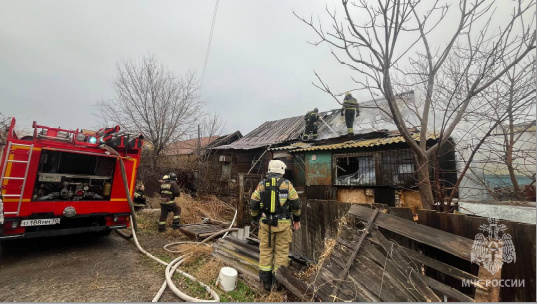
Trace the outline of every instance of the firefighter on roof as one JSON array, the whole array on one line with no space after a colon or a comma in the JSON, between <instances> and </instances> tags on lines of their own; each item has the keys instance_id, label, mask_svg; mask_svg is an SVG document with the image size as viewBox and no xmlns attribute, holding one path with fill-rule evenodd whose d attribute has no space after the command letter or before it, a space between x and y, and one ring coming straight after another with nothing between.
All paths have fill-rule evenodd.
<instances>
[{"instance_id":1,"label":"firefighter on roof","mask_svg":"<svg viewBox=\"0 0 537 304\"><path fill-rule=\"evenodd\" d=\"M168 174L163 177L163 182L160 187L161 205L161 211L158 228L158 232L164 232L166 229L166 219L169 212L173 212L173 217L172 228L177 230L180 226L180 219L181 209L175 201L175 198L180 196L179 186L176 184L177 179L177 175L173 173Z\"/></svg>"},{"instance_id":2,"label":"firefighter on roof","mask_svg":"<svg viewBox=\"0 0 537 304\"><path fill-rule=\"evenodd\" d=\"M144 208L146 205L147 200L144 194L145 187L143 184L139 184L137 188L137 189L133 195L133 198L134 208L137 210Z\"/></svg>"},{"instance_id":3,"label":"firefighter on roof","mask_svg":"<svg viewBox=\"0 0 537 304\"><path fill-rule=\"evenodd\" d=\"M352 96L350 92L346 92L341 112L341 116L345 116L345 120L349 135L354 135L353 126L355 116L359 116L360 112L358 103L356 99Z\"/></svg>"},{"instance_id":4,"label":"firefighter on roof","mask_svg":"<svg viewBox=\"0 0 537 304\"><path fill-rule=\"evenodd\" d=\"M307 140L311 133L313 139L316 139L318 135L317 133L318 129L317 123L319 119L318 110L316 107L313 111L309 111L304 117L304 118L306 125L305 130L303 136L303 140Z\"/></svg>"},{"instance_id":5,"label":"firefighter on roof","mask_svg":"<svg viewBox=\"0 0 537 304\"><path fill-rule=\"evenodd\" d=\"M263 284L265 290L271 291L273 283L278 290L280 288L275 279L273 274L280 266L288 266L288 262L289 245L292 240L292 235L291 224L295 230L300 229L300 203L298 195L291 182L282 177L285 172L286 166L281 160L271 160L269 164L267 177L260 182L251 197L250 206L250 212L253 225L260 225L258 236L260 241L259 274L260 280Z\"/></svg>"}]
</instances>

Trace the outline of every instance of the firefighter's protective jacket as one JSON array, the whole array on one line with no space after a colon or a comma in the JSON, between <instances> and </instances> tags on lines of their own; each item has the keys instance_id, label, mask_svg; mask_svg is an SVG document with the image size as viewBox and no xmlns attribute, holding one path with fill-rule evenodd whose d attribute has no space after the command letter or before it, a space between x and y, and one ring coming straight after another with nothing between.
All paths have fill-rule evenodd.
<instances>
[{"instance_id":1,"label":"firefighter's protective jacket","mask_svg":"<svg viewBox=\"0 0 537 304\"><path fill-rule=\"evenodd\" d=\"M140 190L136 190L133 196L134 198L133 200L135 204L141 205L145 205L146 201L146 198L143 191L139 189Z\"/></svg>"},{"instance_id":2,"label":"firefighter's protective jacket","mask_svg":"<svg viewBox=\"0 0 537 304\"><path fill-rule=\"evenodd\" d=\"M351 96L346 96L348 97L345 97L342 108L342 114L343 116L343 112L347 110L350 111L355 111L357 117L359 114L359 106L357 101L356 98L355 98Z\"/></svg>"},{"instance_id":3,"label":"firefighter's protective jacket","mask_svg":"<svg viewBox=\"0 0 537 304\"><path fill-rule=\"evenodd\" d=\"M270 210L270 206L264 206L261 198L266 189L267 182L270 186L273 182L281 185L279 187L280 193L279 198L274 197L276 204L279 201L281 208L281 214L278 215L283 218L292 213L292 220L295 222L300 222L301 209L299 197L291 182L279 175L269 174L266 179L262 180L258 185L251 197L250 206L250 214L253 220L257 221L262 216L263 210L267 210L265 213L271 212L276 213L276 208Z\"/></svg>"},{"instance_id":4,"label":"firefighter's protective jacket","mask_svg":"<svg viewBox=\"0 0 537 304\"><path fill-rule=\"evenodd\" d=\"M170 200L172 203L175 198L180 196L180 191L179 187L175 181L168 180L161 184L160 189L160 194L162 198L166 198Z\"/></svg>"},{"instance_id":5,"label":"firefighter's protective jacket","mask_svg":"<svg viewBox=\"0 0 537 304\"><path fill-rule=\"evenodd\" d=\"M311 124L317 122L319 119L319 114L314 111L310 111L304 116L304 120L306 121L306 124Z\"/></svg>"}]
</instances>

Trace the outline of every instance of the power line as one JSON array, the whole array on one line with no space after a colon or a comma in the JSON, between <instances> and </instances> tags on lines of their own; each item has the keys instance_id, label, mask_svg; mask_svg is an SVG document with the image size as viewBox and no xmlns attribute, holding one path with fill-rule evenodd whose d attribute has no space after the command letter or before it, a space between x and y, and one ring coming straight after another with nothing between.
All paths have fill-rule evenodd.
<instances>
[{"instance_id":1,"label":"power line","mask_svg":"<svg viewBox=\"0 0 537 304\"><path fill-rule=\"evenodd\" d=\"M206 70L208 60L210 51L213 33L217 15L217 13L219 5L219 0L216 1L211 27L210 34L210 35L207 48L204 65L202 72L201 80L201 84L200 87L203 87L204 77Z\"/></svg>"}]
</instances>

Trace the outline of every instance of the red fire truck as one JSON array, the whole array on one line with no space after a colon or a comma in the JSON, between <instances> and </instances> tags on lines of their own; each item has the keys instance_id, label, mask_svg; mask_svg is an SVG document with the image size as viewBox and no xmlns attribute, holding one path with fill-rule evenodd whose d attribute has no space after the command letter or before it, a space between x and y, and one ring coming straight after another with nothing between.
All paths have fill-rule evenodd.
<instances>
[{"instance_id":1,"label":"red fire truck","mask_svg":"<svg viewBox=\"0 0 537 304\"><path fill-rule=\"evenodd\" d=\"M0 241L15 238L27 238L91 232L104 235L115 229L125 228L129 226L130 210L126 196L119 161L123 159L126 171L128 187L131 195L135 186L136 175L140 159L143 136L120 132L119 126L93 131L55 128L33 124L33 135L19 138L14 131L16 119L12 118L1 157L0 180L2 199L0 205ZM103 148L105 144L119 152L118 156Z\"/></svg>"}]
</instances>

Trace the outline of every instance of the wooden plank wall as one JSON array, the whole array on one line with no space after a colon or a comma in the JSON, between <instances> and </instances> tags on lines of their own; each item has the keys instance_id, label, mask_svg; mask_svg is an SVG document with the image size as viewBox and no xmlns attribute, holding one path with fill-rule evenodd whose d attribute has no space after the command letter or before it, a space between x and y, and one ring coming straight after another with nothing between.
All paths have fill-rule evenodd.
<instances>
[{"instance_id":1,"label":"wooden plank wall","mask_svg":"<svg viewBox=\"0 0 537 304\"><path fill-rule=\"evenodd\" d=\"M324 248L324 244L325 240L334 236L337 232L338 222L347 212L351 204L343 203L339 203L335 201L315 200L302 200L301 217L301 229L293 233L293 241L290 250L294 253L303 255L311 259L316 260L322 252Z\"/></svg>"},{"instance_id":2,"label":"wooden plank wall","mask_svg":"<svg viewBox=\"0 0 537 304\"><path fill-rule=\"evenodd\" d=\"M217 196L221 199L229 203L235 203L238 201L239 193L239 173L243 173L245 174L252 168L253 160L260 157L264 150L265 149L254 149L250 150L215 150L211 156L206 170L201 174L200 178L207 180L207 189L199 189L200 191L204 191L209 194L213 194ZM222 171L222 162L218 161L221 155L231 156L231 180L227 181L221 181ZM266 174L266 168L270 159L270 154L266 152L261 161L256 164L252 170L251 174Z\"/></svg>"},{"instance_id":3,"label":"wooden plank wall","mask_svg":"<svg viewBox=\"0 0 537 304\"><path fill-rule=\"evenodd\" d=\"M301 229L293 233L293 240L290 250L294 253L303 255L313 260L317 260L320 254L323 252L326 240L336 236L340 218L344 217L352 204L338 202L334 200L321 200L307 199L302 201L301 215ZM412 221L412 212L410 208L400 208L388 207L385 205L375 204L375 207L379 207L387 212ZM401 236L394 236L394 239L403 246L411 248L413 244L408 239Z\"/></svg>"},{"instance_id":4,"label":"wooden plank wall","mask_svg":"<svg viewBox=\"0 0 537 304\"><path fill-rule=\"evenodd\" d=\"M516 257L516 262L508 264L504 263L502 269L502 279L515 280L524 280L525 287L505 287L501 288L500 297L500 301L513 301L536 302L536 225L500 220L500 224L505 224L508 230L504 232L511 235L515 247ZM430 210L418 210L418 223L468 238L474 240L477 233L483 233L479 228L481 224L488 224L487 218L469 215L438 212ZM479 270L478 266L439 251L427 246L423 248L425 254L450 265L456 265L458 268L477 275ZM460 281L454 280L446 276L443 281L447 284L456 287L460 290ZM427 270L434 276L440 276L433 271Z\"/></svg>"}]
</instances>

